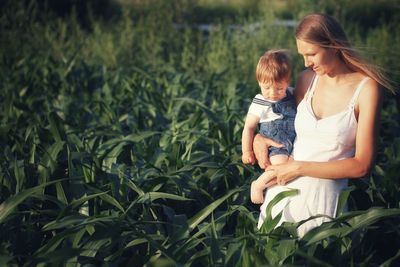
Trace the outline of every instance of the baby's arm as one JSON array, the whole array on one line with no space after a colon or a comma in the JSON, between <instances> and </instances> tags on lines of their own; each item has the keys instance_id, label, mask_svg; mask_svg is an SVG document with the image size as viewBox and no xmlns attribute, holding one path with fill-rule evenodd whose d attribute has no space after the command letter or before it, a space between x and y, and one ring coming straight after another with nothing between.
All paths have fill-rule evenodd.
<instances>
[{"instance_id":1,"label":"baby's arm","mask_svg":"<svg viewBox=\"0 0 400 267\"><path fill-rule=\"evenodd\" d=\"M256 129L259 122L259 117L256 116L252 114L248 114L246 117L244 128L242 134L242 159L243 163L248 164L248 163L253 164L257 161L256 160L253 150L253 144L254 134Z\"/></svg>"}]
</instances>

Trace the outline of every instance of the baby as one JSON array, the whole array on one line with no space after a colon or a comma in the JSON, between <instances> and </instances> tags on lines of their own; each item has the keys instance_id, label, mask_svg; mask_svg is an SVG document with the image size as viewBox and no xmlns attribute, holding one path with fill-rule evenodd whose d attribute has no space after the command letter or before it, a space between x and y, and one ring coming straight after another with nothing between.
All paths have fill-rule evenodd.
<instances>
[{"instance_id":1,"label":"baby","mask_svg":"<svg viewBox=\"0 0 400 267\"><path fill-rule=\"evenodd\" d=\"M257 94L254 98L248 110L242 135L242 161L246 164L254 164L256 160L253 150L253 141L256 128L260 124L260 134L284 145L282 148L270 147L269 152L270 161L272 165L282 164L288 160L292 150L295 137L294 120L296 112L296 106L293 94L293 88L289 86L291 74L291 64L289 55L286 50L278 49L274 49L266 52L259 60L256 70L256 78L259 84L261 90L261 94ZM264 200L264 191L270 178L270 172L264 172L258 179L252 182L251 187L251 201L256 204L261 204Z\"/></svg>"}]
</instances>

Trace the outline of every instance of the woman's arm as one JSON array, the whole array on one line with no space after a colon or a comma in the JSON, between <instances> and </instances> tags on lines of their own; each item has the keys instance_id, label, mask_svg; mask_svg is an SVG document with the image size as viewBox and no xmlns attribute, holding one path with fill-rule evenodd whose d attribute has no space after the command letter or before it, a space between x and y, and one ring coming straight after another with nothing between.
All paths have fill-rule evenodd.
<instances>
[{"instance_id":1,"label":"woman's arm","mask_svg":"<svg viewBox=\"0 0 400 267\"><path fill-rule=\"evenodd\" d=\"M334 179L349 178L358 178L363 177L368 174L373 164L376 151L376 142L379 129L380 119L380 115L382 100L382 93L376 81L370 80L365 85L359 96L358 104L355 110L356 114L358 113L358 125L356 139L356 147L355 156L351 158L326 162L316 162L290 161L289 163L277 166L272 166L266 170L274 170L277 177L278 184L285 184L289 181L299 176L309 176L313 177Z\"/></svg>"}]
</instances>

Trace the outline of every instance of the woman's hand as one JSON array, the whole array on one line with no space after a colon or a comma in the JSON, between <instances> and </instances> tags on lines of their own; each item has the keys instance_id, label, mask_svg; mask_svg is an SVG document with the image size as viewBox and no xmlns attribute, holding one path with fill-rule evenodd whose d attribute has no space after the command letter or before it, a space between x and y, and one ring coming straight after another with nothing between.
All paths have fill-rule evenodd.
<instances>
[{"instance_id":1,"label":"woman's hand","mask_svg":"<svg viewBox=\"0 0 400 267\"><path fill-rule=\"evenodd\" d=\"M272 146L279 148L283 147L285 146L281 144L276 142L271 139L262 136L262 135L258 134L254 136L253 145L253 150L259 166L260 166L260 168L264 169L270 165L270 163L268 155L268 149L271 145Z\"/></svg>"},{"instance_id":2,"label":"woman's hand","mask_svg":"<svg viewBox=\"0 0 400 267\"><path fill-rule=\"evenodd\" d=\"M300 171L301 164L302 163L297 161L291 160L290 159L287 163L276 165L271 165L267 167L265 171L273 171L274 175L276 178L276 183L279 185L284 185L302 175Z\"/></svg>"}]
</instances>

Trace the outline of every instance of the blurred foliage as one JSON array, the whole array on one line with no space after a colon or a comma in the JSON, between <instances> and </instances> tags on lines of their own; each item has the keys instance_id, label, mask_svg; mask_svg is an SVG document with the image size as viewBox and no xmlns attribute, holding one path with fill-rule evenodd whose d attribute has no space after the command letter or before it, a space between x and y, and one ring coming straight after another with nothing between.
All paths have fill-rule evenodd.
<instances>
[{"instance_id":1,"label":"blurred foliage","mask_svg":"<svg viewBox=\"0 0 400 267\"><path fill-rule=\"evenodd\" d=\"M258 176L260 169L240 164L240 141L243 119L251 98L258 90L253 71L259 56L269 47L286 47L296 54L292 28L275 25L279 7L288 7L293 13L289 18L298 18L301 12L316 11L319 7L304 1L297 1L303 7L297 10L287 1L276 1L276 13L269 4L261 8L263 1L235 1L229 13L248 3L250 11L231 15L215 15L209 20L189 15L198 6L223 12L208 1L110 1L101 2L114 8L106 12L92 0L86 7L82 1L39 2L33 1L2 1L0 19L0 154L0 266L84 266L95 265L126 266L256 266L263 265L372 266L394 266L399 263L399 215L400 121L396 97L389 95L385 100L376 166L368 180L353 180L351 190L341 196L341 206L349 199L349 212L343 212L336 219L317 228L302 239L298 239L295 229L301 222L273 229L275 221L271 217L261 232L255 228L259 208L249 202L249 182ZM390 24L359 30L360 25L346 23L349 35L356 46L375 50L367 56L384 67L390 66L394 80L399 80L398 52L392 49L400 35L399 29ZM204 32L195 27L177 27L176 23L205 22L215 22ZM301 58L294 56L295 74L303 68ZM264 11L257 14L256 7Z\"/></svg>"}]
</instances>

